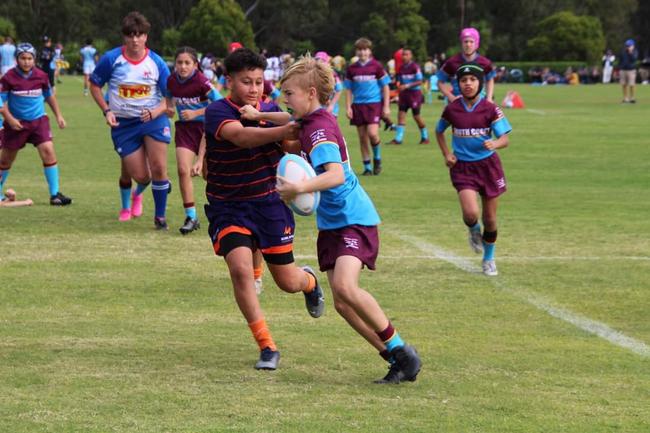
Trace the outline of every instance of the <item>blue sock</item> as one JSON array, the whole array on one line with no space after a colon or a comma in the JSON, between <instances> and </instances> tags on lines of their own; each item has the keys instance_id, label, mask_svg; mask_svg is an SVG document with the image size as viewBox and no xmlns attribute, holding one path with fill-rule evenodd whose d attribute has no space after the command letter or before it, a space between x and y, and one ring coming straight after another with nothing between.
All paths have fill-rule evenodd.
<instances>
[{"instance_id":1,"label":"blue sock","mask_svg":"<svg viewBox=\"0 0 650 433\"><path fill-rule=\"evenodd\" d=\"M131 187L124 187L120 186L121 208L124 209L130 209L131 207Z\"/></svg>"},{"instance_id":2,"label":"blue sock","mask_svg":"<svg viewBox=\"0 0 650 433\"><path fill-rule=\"evenodd\" d=\"M154 200L155 208L155 216L159 218L164 218L165 216L169 185L169 180L155 181L155 179L152 183L152 191Z\"/></svg>"},{"instance_id":3,"label":"blue sock","mask_svg":"<svg viewBox=\"0 0 650 433\"><path fill-rule=\"evenodd\" d=\"M135 195L139 195L143 193L146 189L149 186L150 182L144 183L146 184L137 183L135 194Z\"/></svg>"},{"instance_id":4,"label":"blue sock","mask_svg":"<svg viewBox=\"0 0 650 433\"><path fill-rule=\"evenodd\" d=\"M403 140L404 135L405 131L405 126L403 125L398 125L397 124L396 129L395 141L402 142Z\"/></svg>"},{"instance_id":5,"label":"blue sock","mask_svg":"<svg viewBox=\"0 0 650 433\"><path fill-rule=\"evenodd\" d=\"M4 169L6 170L0 170L0 200L4 199L5 198L3 192L5 183L7 178L8 178L10 170L8 169Z\"/></svg>"},{"instance_id":6,"label":"blue sock","mask_svg":"<svg viewBox=\"0 0 650 433\"><path fill-rule=\"evenodd\" d=\"M196 207L194 206L189 207L185 208L185 215L193 220L196 220L197 218Z\"/></svg>"},{"instance_id":7,"label":"blue sock","mask_svg":"<svg viewBox=\"0 0 650 433\"><path fill-rule=\"evenodd\" d=\"M479 222L476 223L476 224L468 228L472 232L480 232L481 230L481 226Z\"/></svg>"},{"instance_id":8,"label":"blue sock","mask_svg":"<svg viewBox=\"0 0 650 433\"><path fill-rule=\"evenodd\" d=\"M385 343L386 347L386 349L389 353L394 349L399 347L403 347L405 344L398 333L396 331L393 336L390 340Z\"/></svg>"},{"instance_id":9,"label":"blue sock","mask_svg":"<svg viewBox=\"0 0 650 433\"><path fill-rule=\"evenodd\" d=\"M420 129L421 137L422 140L425 140L429 138L429 136L428 131L426 127Z\"/></svg>"},{"instance_id":10,"label":"blue sock","mask_svg":"<svg viewBox=\"0 0 650 433\"><path fill-rule=\"evenodd\" d=\"M371 161L369 160L367 161L363 161L364 169L367 170L372 170L372 168Z\"/></svg>"},{"instance_id":11,"label":"blue sock","mask_svg":"<svg viewBox=\"0 0 650 433\"><path fill-rule=\"evenodd\" d=\"M483 240L483 247L484 251L483 260L494 260L495 252L495 243L487 243Z\"/></svg>"},{"instance_id":12,"label":"blue sock","mask_svg":"<svg viewBox=\"0 0 650 433\"><path fill-rule=\"evenodd\" d=\"M48 184L50 196L55 196L59 191L59 173L58 166L59 165L55 164L44 168L44 173Z\"/></svg>"},{"instance_id":13,"label":"blue sock","mask_svg":"<svg viewBox=\"0 0 650 433\"><path fill-rule=\"evenodd\" d=\"M376 160L381 160L381 144L380 142L370 146L372 147L373 157Z\"/></svg>"}]
</instances>

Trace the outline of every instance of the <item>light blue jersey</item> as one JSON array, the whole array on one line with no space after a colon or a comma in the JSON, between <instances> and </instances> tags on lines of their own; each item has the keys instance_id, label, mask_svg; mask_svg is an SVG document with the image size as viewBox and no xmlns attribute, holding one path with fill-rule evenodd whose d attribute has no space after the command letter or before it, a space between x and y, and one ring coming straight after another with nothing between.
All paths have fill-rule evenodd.
<instances>
[{"instance_id":1,"label":"light blue jersey","mask_svg":"<svg viewBox=\"0 0 650 433\"><path fill-rule=\"evenodd\" d=\"M333 188L321 191L321 197L319 205L316 211L318 230L332 230L352 225L375 226L380 223L380 218L370 198L359 182L351 167L346 144L335 117L326 110L321 108L303 118L301 123L300 140L302 153L314 168L317 175L322 174L325 170L325 165L329 163L340 163L343 167L345 182Z\"/></svg>"},{"instance_id":2,"label":"light blue jersey","mask_svg":"<svg viewBox=\"0 0 650 433\"><path fill-rule=\"evenodd\" d=\"M16 64L15 54L16 48L13 44L5 43L2 45L0 45L0 66L2 69L2 73L6 73L7 70L15 66Z\"/></svg>"},{"instance_id":3,"label":"light blue jersey","mask_svg":"<svg viewBox=\"0 0 650 433\"><path fill-rule=\"evenodd\" d=\"M83 68L92 67L94 70L95 64L95 58L97 51L92 45L88 45L80 49L80 53L82 61Z\"/></svg>"}]
</instances>

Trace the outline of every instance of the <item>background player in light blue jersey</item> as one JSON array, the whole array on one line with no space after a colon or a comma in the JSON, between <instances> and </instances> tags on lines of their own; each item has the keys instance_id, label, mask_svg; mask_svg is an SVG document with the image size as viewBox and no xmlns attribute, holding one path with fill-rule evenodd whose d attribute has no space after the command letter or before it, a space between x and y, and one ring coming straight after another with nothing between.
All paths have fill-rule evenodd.
<instances>
[{"instance_id":1,"label":"background player in light blue jersey","mask_svg":"<svg viewBox=\"0 0 650 433\"><path fill-rule=\"evenodd\" d=\"M346 101L347 115L353 125L357 127L364 167L363 175L379 175L382 169L381 146L379 134L379 124L382 117L387 118L390 114L390 101L389 88L390 78L379 62L372 57L372 42L365 38L360 38L355 43L356 54L359 60L348 67L344 84L346 91ZM370 147L372 148L372 167L371 162Z\"/></svg>"},{"instance_id":2,"label":"background player in light blue jersey","mask_svg":"<svg viewBox=\"0 0 650 433\"><path fill-rule=\"evenodd\" d=\"M508 146L508 134L512 128L499 107L482 96L481 91L486 77L483 69L478 63L465 63L458 68L455 77L459 84L462 97L446 105L436 129L437 140L450 172L451 181L458 193L463 219L468 229L470 247L477 253L483 252L483 273L488 276L498 275L495 259L495 244L497 237L497 215L498 197L506 191L506 182L500 159L495 150ZM449 150L443 133L448 126L452 126L452 139L453 153ZM478 221L480 211L477 199L477 194L481 196L484 230L481 237L481 227Z\"/></svg>"},{"instance_id":3,"label":"background player in light blue jersey","mask_svg":"<svg viewBox=\"0 0 650 433\"><path fill-rule=\"evenodd\" d=\"M7 73L8 70L15 67L16 63L15 54L16 48L11 37L7 36L4 42L0 47L0 77Z\"/></svg>"},{"instance_id":4,"label":"background player in light blue jersey","mask_svg":"<svg viewBox=\"0 0 650 433\"><path fill-rule=\"evenodd\" d=\"M84 86L83 88L84 96L88 95L89 82L90 76L95 69L96 63L98 57L96 48L92 46L92 39L87 39L84 47L80 49L80 53L82 62L82 66L84 78Z\"/></svg>"},{"instance_id":5,"label":"background player in light blue jersey","mask_svg":"<svg viewBox=\"0 0 650 433\"><path fill-rule=\"evenodd\" d=\"M104 114L107 123L111 128L111 134L116 152L121 157L129 176L137 181L138 185L131 199L130 194L130 185L121 185L122 210L131 207L132 212L142 199L141 194L151 181L155 208L154 224L156 228L164 230L168 228L165 216L167 197L170 187L167 171L167 146L171 140L169 120L165 114L167 106L164 98L169 70L162 58L148 49L146 45L150 25L147 19L138 12L131 12L122 21L122 30L124 45L109 51L101 58L90 79L92 96ZM101 88L108 83L109 101L107 105Z\"/></svg>"},{"instance_id":6,"label":"background player in light blue jersey","mask_svg":"<svg viewBox=\"0 0 650 433\"><path fill-rule=\"evenodd\" d=\"M48 103L53 111L59 128L65 128L66 123L62 115L46 74L40 69L35 67L36 51L30 43L20 43L16 50L17 66L9 70L0 80L0 95L7 104L7 109L3 112L6 126L3 136L2 149L0 153L0 200L2 196L2 190L18 152L28 143L32 143L36 148L43 163L45 177L48 184L51 205L62 206L71 204L72 200L61 193L59 186L59 168L48 117L45 111L44 102Z\"/></svg>"}]
</instances>

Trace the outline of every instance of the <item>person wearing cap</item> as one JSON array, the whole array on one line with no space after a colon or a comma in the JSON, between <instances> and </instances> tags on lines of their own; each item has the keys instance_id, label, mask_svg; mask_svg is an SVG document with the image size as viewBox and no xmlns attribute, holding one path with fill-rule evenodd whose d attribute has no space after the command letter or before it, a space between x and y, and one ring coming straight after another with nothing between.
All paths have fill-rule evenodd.
<instances>
[{"instance_id":1,"label":"person wearing cap","mask_svg":"<svg viewBox=\"0 0 650 433\"><path fill-rule=\"evenodd\" d=\"M438 80L438 87L441 93L446 97L449 102L453 102L456 99L460 98L461 94L458 84L455 78L456 71L463 63L472 62L478 64L484 70L485 80L485 84L483 87L483 94L489 102L493 102L494 80L496 73L491 61L478 53L480 42L480 34L477 29L471 27L462 29L459 37L462 50L458 53L445 61L437 74Z\"/></svg>"},{"instance_id":2,"label":"person wearing cap","mask_svg":"<svg viewBox=\"0 0 650 433\"><path fill-rule=\"evenodd\" d=\"M455 74L462 96L450 102L445 108L436 128L436 138L450 173L452 183L458 193L463 220L468 229L470 247L477 253L483 252L482 270L485 275L494 277L498 274L495 261L495 244L497 237L497 213L498 197L506 191L506 182L502 166L496 150L508 146L508 134L512 128L499 107L482 96L482 91L485 81L485 72L479 64L469 62L460 66ZM452 142L453 152L448 149L444 132L450 125L453 132ZM479 221L480 208L477 199L477 195L481 197L482 209L483 233Z\"/></svg>"},{"instance_id":3,"label":"person wearing cap","mask_svg":"<svg viewBox=\"0 0 650 433\"><path fill-rule=\"evenodd\" d=\"M635 47L635 41L632 39L628 39L625 43L625 47L621 54L619 62L620 74L620 81L622 86L623 96L622 103L636 103L634 92L635 94L636 74L636 65L638 58L638 52Z\"/></svg>"},{"instance_id":4,"label":"person wearing cap","mask_svg":"<svg viewBox=\"0 0 650 433\"><path fill-rule=\"evenodd\" d=\"M42 161L50 196L50 205L63 206L72 204L72 199L62 194L59 188L59 169L48 117L45 112L44 101L50 106L60 129L65 128L66 124L46 74L41 70L34 66L37 54L35 49L30 43L20 43L16 49L17 66L6 73L0 80L0 96L6 105L1 108L5 126L0 154L0 199L4 199L2 191L18 152L28 143L32 143L37 150Z\"/></svg>"}]
</instances>

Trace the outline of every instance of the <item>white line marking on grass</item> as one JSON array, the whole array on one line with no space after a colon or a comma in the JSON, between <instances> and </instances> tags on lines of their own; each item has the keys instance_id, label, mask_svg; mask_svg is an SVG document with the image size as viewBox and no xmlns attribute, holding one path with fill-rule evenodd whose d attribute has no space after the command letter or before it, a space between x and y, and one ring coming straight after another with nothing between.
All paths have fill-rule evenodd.
<instances>
[{"instance_id":1,"label":"white line marking on grass","mask_svg":"<svg viewBox=\"0 0 650 433\"><path fill-rule=\"evenodd\" d=\"M565 308L553 306L550 302L537 295L518 290L507 288L500 280L493 280L498 288L528 303L552 316L569 323L587 332L604 339L610 343L629 350L644 357L650 357L650 347L644 343L611 328L605 324L577 314ZM402 240L415 246L424 252L432 255L470 273L480 273L481 269L467 259L453 254L420 239L394 232L393 234Z\"/></svg>"},{"instance_id":2,"label":"white line marking on grass","mask_svg":"<svg viewBox=\"0 0 650 433\"><path fill-rule=\"evenodd\" d=\"M535 114L542 115L546 115L546 112L542 110L532 109L529 108L525 111Z\"/></svg>"}]
</instances>

